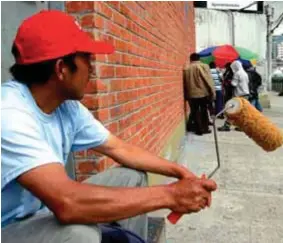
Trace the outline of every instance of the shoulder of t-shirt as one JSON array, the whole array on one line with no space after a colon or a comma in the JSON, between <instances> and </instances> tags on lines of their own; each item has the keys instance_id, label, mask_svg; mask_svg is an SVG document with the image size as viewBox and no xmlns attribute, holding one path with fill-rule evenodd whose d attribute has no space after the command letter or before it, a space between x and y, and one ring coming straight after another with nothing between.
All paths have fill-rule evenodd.
<instances>
[{"instance_id":1,"label":"shoulder of t-shirt","mask_svg":"<svg viewBox=\"0 0 283 243\"><path fill-rule=\"evenodd\" d=\"M65 113L67 113L71 118L76 117L80 114L82 109L86 109L86 108L80 101L76 100L67 100L62 104L60 105L59 109Z\"/></svg>"},{"instance_id":2,"label":"shoulder of t-shirt","mask_svg":"<svg viewBox=\"0 0 283 243\"><path fill-rule=\"evenodd\" d=\"M20 83L17 81L12 80L8 80L8 81L3 83L1 86L1 109L2 111L6 110L6 112L24 113L28 114L32 116L33 115L31 107L26 98L26 89L24 84ZM77 116L80 111L85 108L81 102L76 100L66 100L65 102L60 105L57 109L58 109L70 118L75 120Z\"/></svg>"},{"instance_id":3,"label":"shoulder of t-shirt","mask_svg":"<svg viewBox=\"0 0 283 243\"><path fill-rule=\"evenodd\" d=\"M63 113L65 118L70 119L74 127L76 125L78 121L85 121L89 119L90 117L95 120L95 119L91 114L89 111L80 101L76 100L68 100L59 106L60 113Z\"/></svg>"},{"instance_id":4,"label":"shoulder of t-shirt","mask_svg":"<svg viewBox=\"0 0 283 243\"><path fill-rule=\"evenodd\" d=\"M19 129L23 129L26 131L31 128L37 130L38 128L38 123L35 118L35 116L32 112L32 111L28 109L24 106L23 105L18 107L14 106L11 106L1 107L1 125L2 123L1 130L2 132L9 131L15 131Z\"/></svg>"},{"instance_id":5,"label":"shoulder of t-shirt","mask_svg":"<svg viewBox=\"0 0 283 243\"><path fill-rule=\"evenodd\" d=\"M16 81L8 80L10 81L4 82L1 86L1 110L7 109L26 110L26 103L25 98L24 85Z\"/></svg>"},{"instance_id":6,"label":"shoulder of t-shirt","mask_svg":"<svg viewBox=\"0 0 283 243\"><path fill-rule=\"evenodd\" d=\"M59 108L64 110L68 112L73 114L73 113L77 112L77 111L79 108L80 102L75 100L67 100L62 104L61 104Z\"/></svg>"}]
</instances>

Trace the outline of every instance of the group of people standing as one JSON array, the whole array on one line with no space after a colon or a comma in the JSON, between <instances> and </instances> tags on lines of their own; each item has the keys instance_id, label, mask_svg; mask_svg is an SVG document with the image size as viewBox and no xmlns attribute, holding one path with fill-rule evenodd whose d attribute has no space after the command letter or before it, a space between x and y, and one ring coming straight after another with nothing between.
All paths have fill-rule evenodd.
<instances>
[{"instance_id":1,"label":"group of people standing","mask_svg":"<svg viewBox=\"0 0 283 243\"><path fill-rule=\"evenodd\" d=\"M234 97L242 97L248 100L261 112L262 108L259 102L258 89L262 83L261 77L252 65L244 66L240 61L236 60L231 63L227 63L223 73L217 69L215 63L212 62L208 65L201 62L200 57L196 52L190 55L190 64L184 71L184 88L185 98L188 102L191 110L189 118L186 127L187 131L191 131L198 135L212 133L208 126L211 125L210 117L219 113L224 108L224 104L230 99ZM228 121L225 121L224 125L218 128L218 131L230 131L230 125ZM223 115L218 118L224 119Z\"/></svg>"}]
</instances>

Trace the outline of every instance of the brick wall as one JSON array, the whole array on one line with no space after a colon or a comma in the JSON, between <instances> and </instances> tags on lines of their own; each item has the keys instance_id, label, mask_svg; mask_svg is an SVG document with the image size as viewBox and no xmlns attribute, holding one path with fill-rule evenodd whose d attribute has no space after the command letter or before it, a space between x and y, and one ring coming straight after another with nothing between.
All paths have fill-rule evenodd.
<instances>
[{"instance_id":1,"label":"brick wall","mask_svg":"<svg viewBox=\"0 0 283 243\"><path fill-rule=\"evenodd\" d=\"M111 55L97 55L93 61L94 73L86 90L86 95L82 101L101 122L114 134L127 141L145 148L154 153L159 154L165 144L167 139L184 118L184 106L182 82L182 70L190 52L195 51L195 38L193 2L112 2L66 2L65 10L76 17L84 30L88 31L93 38L110 42L115 46L116 52ZM113 161L94 152L93 149L76 154L77 171L81 180L92 173L103 170L111 165Z\"/></svg>"}]
</instances>

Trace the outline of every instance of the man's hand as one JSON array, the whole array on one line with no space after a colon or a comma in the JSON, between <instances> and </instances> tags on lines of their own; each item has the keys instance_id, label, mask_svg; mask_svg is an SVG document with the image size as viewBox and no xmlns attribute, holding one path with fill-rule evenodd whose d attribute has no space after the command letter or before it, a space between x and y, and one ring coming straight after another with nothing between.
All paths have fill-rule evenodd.
<instances>
[{"instance_id":1,"label":"man's hand","mask_svg":"<svg viewBox=\"0 0 283 243\"><path fill-rule=\"evenodd\" d=\"M186 179L182 179L177 182L168 185L171 196L171 204L170 208L173 212L182 213L188 213L197 212L206 207L210 205L211 199L211 192L217 190L217 185L213 180L207 179L203 176L201 179L196 178Z\"/></svg>"},{"instance_id":2,"label":"man's hand","mask_svg":"<svg viewBox=\"0 0 283 243\"><path fill-rule=\"evenodd\" d=\"M185 179L198 178L195 174L190 171L184 166L176 164L178 167L179 176L177 177L180 179Z\"/></svg>"}]
</instances>

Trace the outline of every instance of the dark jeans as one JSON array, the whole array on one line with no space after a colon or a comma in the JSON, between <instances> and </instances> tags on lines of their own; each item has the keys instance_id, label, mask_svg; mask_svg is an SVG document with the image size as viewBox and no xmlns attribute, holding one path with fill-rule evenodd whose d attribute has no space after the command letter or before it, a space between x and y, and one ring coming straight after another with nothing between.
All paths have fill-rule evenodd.
<instances>
[{"instance_id":1,"label":"dark jeans","mask_svg":"<svg viewBox=\"0 0 283 243\"><path fill-rule=\"evenodd\" d=\"M223 97L222 90L217 90L216 93L215 108L215 115L219 113L219 112L223 110Z\"/></svg>"},{"instance_id":2,"label":"dark jeans","mask_svg":"<svg viewBox=\"0 0 283 243\"><path fill-rule=\"evenodd\" d=\"M250 102L258 111L262 112L263 110L263 109L260 103L258 98L253 98L249 100L251 101Z\"/></svg>"},{"instance_id":3,"label":"dark jeans","mask_svg":"<svg viewBox=\"0 0 283 243\"><path fill-rule=\"evenodd\" d=\"M224 106L223 94L222 90L217 90L216 93L216 100L213 101L214 104L214 108L213 105L210 101L208 104L208 108L210 116L216 115L221 111L223 110Z\"/></svg>"},{"instance_id":4,"label":"dark jeans","mask_svg":"<svg viewBox=\"0 0 283 243\"><path fill-rule=\"evenodd\" d=\"M207 132L209 129L209 121L207 109L208 102L208 98L206 97L202 97L204 98L193 98L189 99L189 103L191 111L187 125L187 131L193 131L197 133L197 134L201 134Z\"/></svg>"}]
</instances>

